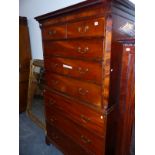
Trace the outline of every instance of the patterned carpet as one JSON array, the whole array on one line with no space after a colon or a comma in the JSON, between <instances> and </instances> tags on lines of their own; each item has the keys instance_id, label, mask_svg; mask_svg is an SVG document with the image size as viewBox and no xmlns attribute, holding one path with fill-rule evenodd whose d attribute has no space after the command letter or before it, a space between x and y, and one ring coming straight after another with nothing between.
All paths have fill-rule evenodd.
<instances>
[{"instance_id":1,"label":"patterned carpet","mask_svg":"<svg viewBox=\"0 0 155 155\"><path fill-rule=\"evenodd\" d=\"M44 130L40 128L32 122L29 118L25 113L21 113L19 117L20 122L18 123L20 124L19 135L20 139L19 140L19 155L63 155L55 146L51 145L50 146L46 145L45 141L45 137Z\"/></svg>"}]
</instances>

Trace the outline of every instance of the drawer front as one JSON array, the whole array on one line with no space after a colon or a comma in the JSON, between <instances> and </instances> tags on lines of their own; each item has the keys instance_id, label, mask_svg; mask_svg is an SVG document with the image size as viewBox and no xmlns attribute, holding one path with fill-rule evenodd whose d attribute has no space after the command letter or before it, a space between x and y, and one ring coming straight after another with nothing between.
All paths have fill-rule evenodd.
<instances>
[{"instance_id":1,"label":"drawer front","mask_svg":"<svg viewBox=\"0 0 155 155\"><path fill-rule=\"evenodd\" d=\"M60 58L50 57L52 58L49 58L45 59L45 67L48 72L52 71L53 72L69 76L85 80L90 81L92 81L96 83L101 84L102 76L102 67L101 63L92 62L76 60Z\"/></svg>"},{"instance_id":2,"label":"drawer front","mask_svg":"<svg viewBox=\"0 0 155 155\"><path fill-rule=\"evenodd\" d=\"M100 138L94 135L87 130L86 130L82 127L79 126L63 116L61 112L54 109L52 111L48 111L48 109L46 109L46 117L48 122L62 131L66 134L72 139L77 142L80 146L87 150L89 150L95 154L103 154L104 139L102 138Z\"/></svg>"},{"instance_id":3,"label":"drawer front","mask_svg":"<svg viewBox=\"0 0 155 155\"><path fill-rule=\"evenodd\" d=\"M68 99L62 96L58 95L54 93L51 93L47 91L45 93L45 103L46 105L49 109L56 108L60 110L68 117L79 124L80 124L86 128L92 131L96 134L103 137L105 134L105 123L103 115L96 112L88 107L85 106L75 101L71 100Z\"/></svg>"},{"instance_id":4,"label":"drawer front","mask_svg":"<svg viewBox=\"0 0 155 155\"><path fill-rule=\"evenodd\" d=\"M96 18L98 19L93 19L77 22L68 24L67 27L67 38L85 37L103 37L104 35L105 27L104 29L105 22L104 18Z\"/></svg>"},{"instance_id":5,"label":"drawer front","mask_svg":"<svg viewBox=\"0 0 155 155\"><path fill-rule=\"evenodd\" d=\"M103 44L103 40L99 39L92 39L90 40L84 40L60 41L53 41L55 42L49 41L45 41L44 44L44 55L47 56L54 56L67 57L80 58L91 59L98 60L102 60L103 54L104 53L103 50L104 49Z\"/></svg>"},{"instance_id":6,"label":"drawer front","mask_svg":"<svg viewBox=\"0 0 155 155\"><path fill-rule=\"evenodd\" d=\"M70 155L70 154L73 155L71 154L78 155L91 155L87 152L81 147L74 142L64 134L58 130L58 129L51 125L47 122L46 125L47 135L48 139L52 142L51 143L55 142L53 143L57 145L56 146L58 145L64 152L65 154Z\"/></svg>"},{"instance_id":7,"label":"drawer front","mask_svg":"<svg viewBox=\"0 0 155 155\"><path fill-rule=\"evenodd\" d=\"M98 107L101 107L101 87L95 84L83 82L78 80L74 80L74 79L61 76L54 74L47 74L47 72L45 76L46 78L46 84L51 88L66 94L77 98L78 99L82 100L90 104L92 104Z\"/></svg>"},{"instance_id":8,"label":"drawer front","mask_svg":"<svg viewBox=\"0 0 155 155\"><path fill-rule=\"evenodd\" d=\"M43 40L48 40L53 39L51 40L57 39L66 38L66 25L62 25L58 26L54 26L44 27L42 28L42 32Z\"/></svg>"}]
</instances>

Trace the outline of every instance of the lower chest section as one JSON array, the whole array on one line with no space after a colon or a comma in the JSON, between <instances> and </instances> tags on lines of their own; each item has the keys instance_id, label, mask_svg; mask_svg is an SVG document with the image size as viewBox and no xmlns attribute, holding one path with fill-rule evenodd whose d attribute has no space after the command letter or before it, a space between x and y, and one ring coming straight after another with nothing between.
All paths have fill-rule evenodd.
<instances>
[{"instance_id":1,"label":"lower chest section","mask_svg":"<svg viewBox=\"0 0 155 155\"><path fill-rule=\"evenodd\" d=\"M73 154L83 154L102 155L104 154L105 132L105 121L104 116L93 110L75 101L66 98L57 94L46 91L45 100L45 107L47 127L47 137L58 145L60 145L61 149L70 154L71 150L68 150L66 142L69 141L70 147L70 149L74 149L75 146L77 150L77 152ZM63 137L67 137L64 140Z\"/></svg>"}]
</instances>

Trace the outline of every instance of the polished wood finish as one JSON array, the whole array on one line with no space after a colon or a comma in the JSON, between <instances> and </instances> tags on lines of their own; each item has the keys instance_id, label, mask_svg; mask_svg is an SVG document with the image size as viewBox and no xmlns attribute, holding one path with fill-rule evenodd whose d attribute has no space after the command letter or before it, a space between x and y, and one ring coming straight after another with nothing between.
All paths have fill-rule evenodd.
<instances>
[{"instance_id":1,"label":"polished wood finish","mask_svg":"<svg viewBox=\"0 0 155 155\"><path fill-rule=\"evenodd\" d=\"M90 151L88 152L84 149L78 145L69 137L65 134L64 133L64 132L59 130L59 129L47 122L46 125L47 133L48 137L46 137L46 143L49 144L51 143L56 145L56 146L62 150L63 148L63 152L66 154L68 154L68 153L72 155L72 154L77 155L89 155L90 153Z\"/></svg>"},{"instance_id":2,"label":"polished wood finish","mask_svg":"<svg viewBox=\"0 0 155 155\"><path fill-rule=\"evenodd\" d=\"M29 36L27 21L26 17L19 17L19 110L20 112L24 112L26 110L27 102L28 83L29 75L29 71L31 55L30 43Z\"/></svg>"},{"instance_id":3,"label":"polished wood finish","mask_svg":"<svg viewBox=\"0 0 155 155\"><path fill-rule=\"evenodd\" d=\"M45 94L45 101L46 107L47 105L49 109L55 108L59 109L62 113L65 113L66 117L72 118L72 120L78 123L89 130L96 134L100 136L104 136L105 132L104 134L105 131L103 130L105 126L105 122L103 121L103 117L104 117L102 113L99 113L89 108L86 107L88 106L83 106L80 102L68 99L55 93L51 93L48 91L46 91Z\"/></svg>"},{"instance_id":4,"label":"polished wood finish","mask_svg":"<svg viewBox=\"0 0 155 155\"><path fill-rule=\"evenodd\" d=\"M80 127L75 123L64 117L61 112L56 109L48 111L49 110L47 107L46 114L47 121L54 125L56 127L62 130L71 138L74 139L76 139L76 142L82 147L88 151L93 152L95 154L97 154L98 151L103 154L103 148L100 147L102 144L103 139L94 135L86 129L82 127Z\"/></svg>"},{"instance_id":5,"label":"polished wood finish","mask_svg":"<svg viewBox=\"0 0 155 155\"><path fill-rule=\"evenodd\" d=\"M43 39L46 40L54 39L52 40L56 39L65 38L66 36L66 26L64 25L60 25L62 26L50 26L45 28L44 27L42 32L43 34Z\"/></svg>"},{"instance_id":6,"label":"polished wood finish","mask_svg":"<svg viewBox=\"0 0 155 155\"><path fill-rule=\"evenodd\" d=\"M80 100L85 101L89 103L95 105L93 106L101 107L101 87L95 84L83 82L83 81L76 80L71 78L65 77L59 75L53 74L46 74L46 84L50 87L60 92L64 93L68 95L73 96L80 99Z\"/></svg>"},{"instance_id":7,"label":"polished wood finish","mask_svg":"<svg viewBox=\"0 0 155 155\"><path fill-rule=\"evenodd\" d=\"M89 81L99 84L101 84L102 80L102 65L101 63L91 62L87 61L75 60L65 58L60 58L50 57L52 58L47 58L45 63L46 67L46 71L48 72L52 72L64 75L78 79Z\"/></svg>"},{"instance_id":8,"label":"polished wood finish","mask_svg":"<svg viewBox=\"0 0 155 155\"><path fill-rule=\"evenodd\" d=\"M36 18L40 25L42 32L45 63L45 78L46 85L44 93L45 101L45 106L47 126L47 133L46 137L47 143L53 143L61 149L66 154L76 154L113 155L116 153L116 138L118 129L117 120L119 116L118 108L119 100L121 68L121 63L122 55L119 48L115 48L115 43L122 39L134 37L134 6L126 1L114 0L89 0L45 15L37 17ZM61 142L57 140L56 132L66 138L66 142L72 143L70 142L73 141L73 148L69 149L63 138ZM75 151L73 150L76 145Z\"/></svg>"},{"instance_id":9,"label":"polished wood finish","mask_svg":"<svg viewBox=\"0 0 155 155\"><path fill-rule=\"evenodd\" d=\"M124 40L117 42L113 43L111 57L111 68L114 70L112 71L110 80L111 82L110 89L110 93L113 97L114 98L110 98L110 103L114 102L117 103L115 108L108 118L109 119L108 123L109 123L107 132L107 136L112 138L107 139L107 143L105 144L111 144L106 146L108 147L106 154L125 155L130 155L131 142L133 126L134 126L134 109L135 85L134 81L135 75L134 71L135 65L134 40L132 39L128 39L130 40ZM116 134L112 136L110 136L114 131ZM117 116L117 120L113 118Z\"/></svg>"},{"instance_id":10,"label":"polished wood finish","mask_svg":"<svg viewBox=\"0 0 155 155\"><path fill-rule=\"evenodd\" d=\"M135 110L135 48L134 43L133 41L129 41L124 43L124 42L119 44L119 45L122 50L121 69L121 74L120 79L121 77L120 87L119 104L118 125L117 144L117 150L116 154L119 155L130 155L130 150L132 138L132 132L134 125L134 120L135 114L134 116Z\"/></svg>"},{"instance_id":11,"label":"polished wood finish","mask_svg":"<svg viewBox=\"0 0 155 155\"><path fill-rule=\"evenodd\" d=\"M84 39L80 40L74 40L54 41L55 42L48 41L44 42L44 52L44 56L47 57L51 56L64 57L76 59L76 58L80 59L91 60L102 60L104 52L103 53L104 47L103 49L104 45L103 44L104 40L100 39ZM97 47L99 48L96 48Z\"/></svg>"},{"instance_id":12,"label":"polished wood finish","mask_svg":"<svg viewBox=\"0 0 155 155\"><path fill-rule=\"evenodd\" d=\"M104 31L105 19L103 18L98 18L96 19L97 18L93 19L87 20L71 23L70 22L67 26L67 38L83 37L87 37L91 36L92 38L92 36L99 37L104 36Z\"/></svg>"}]
</instances>

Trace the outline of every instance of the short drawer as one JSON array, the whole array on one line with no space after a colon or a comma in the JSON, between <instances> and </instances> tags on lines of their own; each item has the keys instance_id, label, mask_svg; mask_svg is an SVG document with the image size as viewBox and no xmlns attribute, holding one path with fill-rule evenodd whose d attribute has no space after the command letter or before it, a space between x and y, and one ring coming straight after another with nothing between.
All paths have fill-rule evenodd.
<instances>
[{"instance_id":1,"label":"short drawer","mask_svg":"<svg viewBox=\"0 0 155 155\"><path fill-rule=\"evenodd\" d=\"M56 108L60 110L68 117L79 124L86 128L87 128L96 134L100 136L104 136L105 134L105 122L103 114L97 112L84 105L81 104L76 101L68 99L65 97L59 95L55 93L50 93L49 91L45 91L45 104L49 109Z\"/></svg>"},{"instance_id":2,"label":"short drawer","mask_svg":"<svg viewBox=\"0 0 155 155\"><path fill-rule=\"evenodd\" d=\"M52 72L50 71L57 73L73 77L78 78L84 80L91 81L96 83L101 84L102 78L102 64L100 63L95 62L83 61L70 59L58 58L52 57L50 58L46 58L45 61L45 67L47 72Z\"/></svg>"},{"instance_id":3,"label":"short drawer","mask_svg":"<svg viewBox=\"0 0 155 155\"><path fill-rule=\"evenodd\" d=\"M72 154L77 155L91 155L90 153L86 152L83 148L78 145L67 136L60 131L58 129L51 125L47 122L46 124L47 136L51 143L55 142L53 143L57 146L59 146L59 147L65 154L70 155L68 154L74 155Z\"/></svg>"},{"instance_id":4,"label":"short drawer","mask_svg":"<svg viewBox=\"0 0 155 155\"><path fill-rule=\"evenodd\" d=\"M101 18L91 19L78 22L67 24L67 38L86 37L102 37L104 36L105 26L105 18L103 17Z\"/></svg>"},{"instance_id":5,"label":"short drawer","mask_svg":"<svg viewBox=\"0 0 155 155\"><path fill-rule=\"evenodd\" d=\"M101 86L99 86L95 84L85 82L62 76L58 76L60 75L45 73L46 83L49 87L58 91L74 97L78 99L82 100L88 103L98 107L100 108L101 106Z\"/></svg>"},{"instance_id":6,"label":"short drawer","mask_svg":"<svg viewBox=\"0 0 155 155\"><path fill-rule=\"evenodd\" d=\"M66 25L61 25L57 26L53 26L43 27L42 30L42 34L43 40L48 40L52 39L53 40L57 39L66 38Z\"/></svg>"},{"instance_id":7,"label":"short drawer","mask_svg":"<svg viewBox=\"0 0 155 155\"><path fill-rule=\"evenodd\" d=\"M66 118L61 112L53 109L52 111L48 111L48 109L46 109L46 117L48 122L54 126L62 131L77 143L86 150L90 150L90 152L92 152L97 155L105 153L102 151L104 151L103 146L104 148L104 138L102 138L98 137L91 133L87 130Z\"/></svg>"},{"instance_id":8,"label":"short drawer","mask_svg":"<svg viewBox=\"0 0 155 155\"><path fill-rule=\"evenodd\" d=\"M103 39L89 39L85 40L73 40L67 41L69 40L59 41L44 41L44 57L51 56L67 57L70 58L70 57L77 58L81 58L97 60L101 60L103 59L104 47L104 43Z\"/></svg>"}]
</instances>

